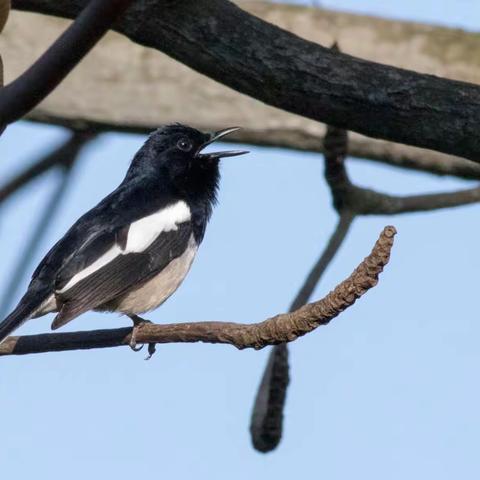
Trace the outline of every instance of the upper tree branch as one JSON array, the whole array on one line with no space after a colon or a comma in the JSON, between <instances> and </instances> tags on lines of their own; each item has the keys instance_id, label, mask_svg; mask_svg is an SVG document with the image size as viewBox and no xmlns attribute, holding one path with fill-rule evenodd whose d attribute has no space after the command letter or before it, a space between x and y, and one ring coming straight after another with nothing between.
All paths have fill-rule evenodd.
<instances>
[{"instance_id":1,"label":"upper tree branch","mask_svg":"<svg viewBox=\"0 0 480 480\"><path fill-rule=\"evenodd\" d=\"M50 98L27 114L27 118L74 128L81 124L101 128L148 132L163 124L178 121L206 130L213 129L227 121L242 126L235 139L246 143L270 145L301 150L322 151L322 143L317 141L325 135L325 125L278 109L273 109L231 90L153 50L139 47L124 36L107 33L105 40L98 43L85 60L81 62ZM322 44L327 44L336 37L346 52L380 62L419 71L435 72L439 75L480 84L480 65L467 59L480 55L480 37L472 33L437 26L375 18L323 9L319 11L300 5L295 6L261 1L237 0L242 7L266 20L271 19L287 30ZM427 172L480 179L480 164L438 152L367 137L354 133L349 135L349 156L371 159L406 168L420 169ZM68 21L54 17L15 11L0 39L10 78L16 78L46 50L53 38L57 38L68 25ZM123 98L134 98L135 102L124 102ZM134 64L142 68L131 69ZM408 57L401 52L409 51ZM115 88L111 87L115 77Z\"/></svg>"},{"instance_id":2,"label":"upper tree branch","mask_svg":"<svg viewBox=\"0 0 480 480\"><path fill-rule=\"evenodd\" d=\"M480 137L477 132L480 121L480 86L440 78L366 61L330 50L312 42L307 41L251 15L226 0L188 0L180 2L143 0L135 2L115 28L136 42L162 51L202 73L243 93L285 110L370 136L432 149L462 156L480 162ZM72 18L85 6L85 0L14 0L12 7Z\"/></svg>"},{"instance_id":3,"label":"upper tree branch","mask_svg":"<svg viewBox=\"0 0 480 480\"><path fill-rule=\"evenodd\" d=\"M326 324L351 305L368 290L377 284L379 274L388 262L395 232L394 227L386 227L377 241L371 253L361 263L354 272L323 299L306 305L291 313L280 314L259 323L251 324L239 324L223 322L201 322L163 325L147 324L139 330L136 337L137 343L203 342L230 344L240 349L249 348L259 349L263 347L292 341L322 325ZM0 346L0 355L16 355L46 352L110 347L128 345L130 341L131 327L112 330L38 335L19 337L8 337Z\"/></svg>"},{"instance_id":4,"label":"upper tree branch","mask_svg":"<svg viewBox=\"0 0 480 480\"><path fill-rule=\"evenodd\" d=\"M0 90L0 126L4 126L20 118L33 108L52 91L90 50L105 33L130 4L132 0L91 0L75 21L29 69L14 81Z\"/></svg>"}]
</instances>

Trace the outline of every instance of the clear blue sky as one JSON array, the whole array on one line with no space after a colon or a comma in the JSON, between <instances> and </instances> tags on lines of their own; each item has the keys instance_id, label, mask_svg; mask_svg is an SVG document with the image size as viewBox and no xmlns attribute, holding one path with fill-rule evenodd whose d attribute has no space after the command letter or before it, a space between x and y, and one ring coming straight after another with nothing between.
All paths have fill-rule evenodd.
<instances>
[{"instance_id":1,"label":"clear blue sky","mask_svg":"<svg viewBox=\"0 0 480 480\"><path fill-rule=\"evenodd\" d=\"M274 453L262 456L251 449L248 431L250 409L268 351L236 351L233 347L210 345L164 345L148 363L127 348L0 358L0 406L2 414L0 461L3 478L18 479L155 478L201 479L290 478L361 479L477 479L480 475L478 451L480 427L478 276L480 270L478 218L479 205L435 213L359 220L314 295L319 298L350 272L369 251L382 227L392 222L399 231L391 262L377 287L333 322L291 345L292 381L287 402L284 440ZM249 156L224 160L220 200L190 275L176 294L149 318L155 321L224 320L252 323L284 310L323 247L335 223L320 156L273 149L252 148ZM74 183L34 263L80 214L87 210L119 183L131 158L145 138L140 135L107 134L85 151L75 171ZM5 286L35 220L55 182L54 172L12 197L0 210L0 243L3 254L0 275L0 291ZM327 6L349 9L360 3L366 12L475 28L480 20L480 8L476 2L388 2L387 6L368 0L323 2ZM19 123L9 128L0 140L0 178L5 179L64 138L65 132L57 128ZM469 183L405 172L354 160L347 165L355 182L397 194L456 189ZM128 325L117 315L86 314L68 326L73 330ZM25 324L20 333L47 332L50 317Z\"/></svg>"}]
</instances>

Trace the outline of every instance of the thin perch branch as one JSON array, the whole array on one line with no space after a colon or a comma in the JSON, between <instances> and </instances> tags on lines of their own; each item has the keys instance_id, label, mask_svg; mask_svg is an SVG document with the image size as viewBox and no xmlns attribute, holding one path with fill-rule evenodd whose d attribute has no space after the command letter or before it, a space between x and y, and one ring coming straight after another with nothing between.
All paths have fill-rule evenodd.
<instances>
[{"instance_id":1,"label":"thin perch branch","mask_svg":"<svg viewBox=\"0 0 480 480\"><path fill-rule=\"evenodd\" d=\"M346 280L341 283L323 299L306 305L291 313L277 315L259 323L249 324L239 324L227 322L200 322L162 325L154 324L145 324L136 334L137 343L186 343L200 342L230 344L240 349L249 348L260 349L268 345L275 345L292 341L312 331L321 325L325 325L347 308L354 304L357 299L377 284L379 275L388 262L396 229L389 225L383 230L372 251ZM38 335L18 337L8 337L0 346L0 355L20 355L24 354L121 346L129 346L132 328L122 328L113 330L100 330L96 331Z\"/></svg>"}]
</instances>

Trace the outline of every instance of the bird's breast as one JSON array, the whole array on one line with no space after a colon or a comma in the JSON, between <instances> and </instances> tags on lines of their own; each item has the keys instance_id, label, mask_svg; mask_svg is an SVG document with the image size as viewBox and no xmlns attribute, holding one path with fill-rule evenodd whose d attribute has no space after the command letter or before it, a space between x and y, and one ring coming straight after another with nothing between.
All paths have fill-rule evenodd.
<instances>
[{"instance_id":1,"label":"bird's breast","mask_svg":"<svg viewBox=\"0 0 480 480\"><path fill-rule=\"evenodd\" d=\"M105 309L121 312L127 314L140 314L154 309L161 305L171 295L175 292L182 282L190 269L198 247L192 234L189 240L187 247L183 254L173 260L160 272L152 278L135 289L121 296L105 305Z\"/></svg>"}]
</instances>

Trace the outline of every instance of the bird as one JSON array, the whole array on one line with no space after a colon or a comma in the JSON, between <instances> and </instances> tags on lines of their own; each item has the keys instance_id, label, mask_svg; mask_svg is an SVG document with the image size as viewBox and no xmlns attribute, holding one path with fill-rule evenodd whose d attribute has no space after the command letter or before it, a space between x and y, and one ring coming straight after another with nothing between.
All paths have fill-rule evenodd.
<instances>
[{"instance_id":1,"label":"bird","mask_svg":"<svg viewBox=\"0 0 480 480\"><path fill-rule=\"evenodd\" d=\"M160 127L152 133L134 156L123 180L117 188L76 221L60 240L51 248L34 271L26 292L16 307L0 324L0 343L24 323L52 312L57 313L50 328L57 330L88 310L118 312L129 317L134 325L130 345L136 351L136 331L145 321L139 315L157 308L177 290L189 271L216 203L220 177L219 166L220 159L250 153L243 150L204 152L205 147L240 129L233 127L207 134L191 127L177 123Z\"/></svg>"}]
</instances>

